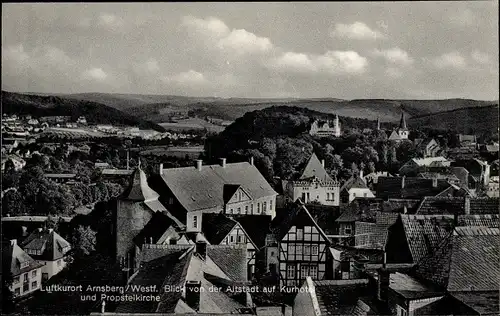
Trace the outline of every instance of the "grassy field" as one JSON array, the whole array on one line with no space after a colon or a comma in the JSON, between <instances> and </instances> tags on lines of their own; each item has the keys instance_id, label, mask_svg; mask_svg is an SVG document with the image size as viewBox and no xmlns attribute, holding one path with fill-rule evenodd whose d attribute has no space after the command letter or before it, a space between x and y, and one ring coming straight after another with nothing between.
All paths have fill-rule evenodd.
<instances>
[{"instance_id":1,"label":"grassy field","mask_svg":"<svg viewBox=\"0 0 500 316\"><path fill-rule=\"evenodd\" d=\"M167 130L169 130L177 132L181 132L191 130L202 130L206 129L210 132L214 132L218 133L224 130L224 127L212 124L201 119L197 118L192 118L183 120L174 123L168 122L159 123L159 125L163 127Z\"/></svg>"}]
</instances>

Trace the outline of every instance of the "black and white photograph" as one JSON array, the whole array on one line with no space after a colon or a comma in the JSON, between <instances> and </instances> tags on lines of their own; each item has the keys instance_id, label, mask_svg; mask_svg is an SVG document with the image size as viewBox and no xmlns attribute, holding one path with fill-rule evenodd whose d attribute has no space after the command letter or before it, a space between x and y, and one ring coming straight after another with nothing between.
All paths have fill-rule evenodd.
<instances>
[{"instance_id":1,"label":"black and white photograph","mask_svg":"<svg viewBox=\"0 0 500 316\"><path fill-rule=\"evenodd\" d=\"M1 315L199 316L500 316L499 57L499 1L253 2L2 2L1 69Z\"/></svg>"}]
</instances>

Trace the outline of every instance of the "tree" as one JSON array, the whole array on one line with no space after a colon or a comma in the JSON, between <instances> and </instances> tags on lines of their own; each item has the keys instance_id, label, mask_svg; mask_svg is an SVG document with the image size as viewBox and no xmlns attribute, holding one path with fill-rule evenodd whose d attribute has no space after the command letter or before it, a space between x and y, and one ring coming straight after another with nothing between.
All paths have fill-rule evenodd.
<instances>
[{"instance_id":1,"label":"tree","mask_svg":"<svg viewBox=\"0 0 500 316\"><path fill-rule=\"evenodd\" d=\"M3 262L2 267L2 287L0 307L0 313L4 315L10 314L15 311L14 297L12 292L10 288L13 282L13 277L10 269L12 265L8 262ZM10 258L10 256L6 256L6 258Z\"/></svg>"},{"instance_id":2,"label":"tree","mask_svg":"<svg viewBox=\"0 0 500 316\"><path fill-rule=\"evenodd\" d=\"M372 161L370 161L368 165L368 169L369 173L374 173L376 172L375 163Z\"/></svg>"},{"instance_id":3,"label":"tree","mask_svg":"<svg viewBox=\"0 0 500 316\"><path fill-rule=\"evenodd\" d=\"M72 238L72 247L75 258L80 257L87 256L95 251L96 243L96 232L94 231L88 226L85 227L80 225L74 232Z\"/></svg>"}]
</instances>

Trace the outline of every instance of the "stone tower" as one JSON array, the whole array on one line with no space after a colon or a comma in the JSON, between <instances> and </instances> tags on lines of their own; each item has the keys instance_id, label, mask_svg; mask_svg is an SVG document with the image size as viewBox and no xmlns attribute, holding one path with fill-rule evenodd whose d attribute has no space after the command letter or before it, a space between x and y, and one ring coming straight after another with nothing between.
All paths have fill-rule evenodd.
<instances>
[{"instance_id":1,"label":"stone tower","mask_svg":"<svg viewBox=\"0 0 500 316\"><path fill-rule=\"evenodd\" d=\"M406 122L404 112L402 112L399 126L397 130L397 132L400 138L403 139L408 139L409 132Z\"/></svg>"}]
</instances>

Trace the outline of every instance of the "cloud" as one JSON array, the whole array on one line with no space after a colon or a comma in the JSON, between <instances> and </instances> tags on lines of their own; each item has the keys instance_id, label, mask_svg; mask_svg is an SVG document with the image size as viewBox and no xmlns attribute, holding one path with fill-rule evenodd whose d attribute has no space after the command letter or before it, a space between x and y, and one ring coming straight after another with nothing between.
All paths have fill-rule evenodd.
<instances>
[{"instance_id":1,"label":"cloud","mask_svg":"<svg viewBox=\"0 0 500 316\"><path fill-rule=\"evenodd\" d=\"M103 13L98 18L98 25L107 29L111 31L119 31L123 29L124 24L125 24L123 19L113 14Z\"/></svg>"},{"instance_id":2,"label":"cloud","mask_svg":"<svg viewBox=\"0 0 500 316\"><path fill-rule=\"evenodd\" d=\"M214 46L221 50L229 50L237 54L267 52L274 47L269 38L259 36L244 29L231 29L221 20L214 17L210 17L203 19L191 16L187 16L182 19L182 25L202 35L206 40L211 41Z\"/></svg>"},{"instance_id":3,"label":"cloud","mask_svg":"<svg viewBox=\"0 0 500 316\"><path fill-rule=\"evenodd\" d=\"M405 66L410 65L413 63L413 59L411 58L407 52L397 47L385 50L380 50L376 49L373 51L373 55L385 58L387 61L391 63Z\"/></svg>"},{"instance_id":4,"label":"cloud","mask_svg":"<svg viewBox=\"0 0 500 316\"><path fill-rule=\"evenodd\" d=\"M458 26L477 26L477 18L475 14L472 10L465 8L461 7L457 7L457 12L451 13L449 17L449 21L453 24L457 25Z\"/></svg>"},{"instance_id":5,"label":"cloud","mask_svg":"<svg viewBox=\"0 0 500 316\"><path fill-rule=\"evenodd\" d=\"M355 22L351 24L345 24L339 23L335 25L334 30L330 33L333 37L353 39L360 40L374 40L387 38L384 34L376 30L373 30L363 22Z\"/></svg>"},{"instance_id":6,"label":"cloud","mask_svg":"<svg viewBox=\"0 0 500 316\"><path fill-rule=\"evenodd\" d=\"M207 83L205 76L201 73L194 70L190 70L188 71L179 73L175 75L171 76L166 76L162 78L163 81L167 83L175 83L183 85L198 84L202 84Z\"/></svg>"},{"instance_id":7,"label":"cloud","mask_svg":"<svg viewBox=\"0 0 500 316\"><path fill-rule=\"evenodd\" d=\"M310 55L302 53L288 52L284 53L280 57L273 59L267 64L268 68L284 71L299 72L323 72L331 74L360 74L366 71L368 64L368 60L354 51L329 51L321 55Z\"/></svg>"},{"instance_id":8,"label":"cloud","mask_svg":"<svg viewBox=\"0 0 500 316\"><path fill-rule=\"evenodd\" d=\"M83 72L82 77L87 80L91 80L104 81L109 76L103 70L102 68L92 68Z\"/></svg>"},{"instance_id":9,"label":"cloud","mask_svg":"<svg viewBox=\"0 0 500 316\"><path fill-rule=\"evenodd\" d=\"M150 59L144 65L146 70L151 73L155 73L159 71L160 69L158 63L155 59Z\"/></svg>"},{"instance_id":10,"label":"cloud","mask_svg":"<svg viewBox=\"0 0 500 316\"><path fill-rule=\"evenodd\" d=\"M436 68L442 69L447 68L462 69L466 68L467 64L466 60L460 53L455 51L456 52L451 52L443 54L440 56L436 58L434 58L432 62Z\"/></svg>"},{"instance_id":11,"label":"cloud","mask_svg":"<svg viewBox=\"0 0 500 316\"><path fill-rule=\"evenodd\" d=\"M389 77L396 78L401 78L403 77L403 73L401 69L394 67L388 67L385 72Z\"/></svg>"},{"instance_id":12,"label":"cloud","mask_svg":"<svg viewBox=\"0 0 500 316\"><path fill-rule=\"evenodd\" d=\"M490 61L490 57L489 55L478 50L476 50L471 53L471 55L472 59L476 62L482 64L488 64Z\"/></svg>"},{"instance_id":13,"label":"cloud","mask_svg":"<svg viewBox=\"0 0 500 316\"><path fill-rule=\"evenodd\" d=\"M2 47L2 66L4 66L4 63L14 62L19 64L23 64L27 61L28 61L30 57L27 52L26 54L23 44L18 44L20 45L13 45L6 47L7 48Z\"/></svg>"}]
</instances>

